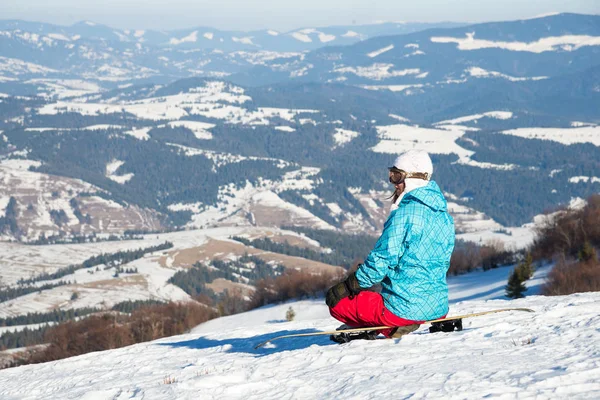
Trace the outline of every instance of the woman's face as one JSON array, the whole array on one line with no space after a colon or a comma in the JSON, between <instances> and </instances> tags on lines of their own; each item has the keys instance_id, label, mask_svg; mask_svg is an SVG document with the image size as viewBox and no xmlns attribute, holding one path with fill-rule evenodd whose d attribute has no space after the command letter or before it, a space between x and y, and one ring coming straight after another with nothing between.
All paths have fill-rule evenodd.
<instances>
[{"instance_id":1,"label":"woman's face","mask_svg":"<svg viewBox=\"0 0 600 400\"><path fill-rule=\"evenodd\" d=\"M404 176L406 175L403 175L398 172L392 171L392 169L389 173L389 180L394 186L398 195L402 193L405 189L405 185ZM397 182L399 183L394 183Z\"/></svg>"},{"instance_id":2,"label":"woman's face","mask_svg":"<svg viewBox=\"0 0 600 400\"><path fill-rule=\"evenodd\" d=\"M400 182L402 183L396 184L394 185L396 189L396 193L398 194L402 194L405 189L406 185L405 186L405 181Z\"/></svg>"}]
</instances>

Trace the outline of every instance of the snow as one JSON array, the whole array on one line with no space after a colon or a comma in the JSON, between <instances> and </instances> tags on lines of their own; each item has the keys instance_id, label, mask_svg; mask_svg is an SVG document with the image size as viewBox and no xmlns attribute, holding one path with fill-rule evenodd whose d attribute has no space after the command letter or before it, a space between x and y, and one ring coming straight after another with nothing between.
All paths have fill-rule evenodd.
<instances>
[{"instance_id":1,"label":"snow","mask_svg":"<svg viewBox=\"0 0 600 400\"><path fill-rule=\"evenodd\" d=\"M585 46L600 46L600 37L596 36L578 35L571 35L548 37L542 38L537 41L528 43L515 41L511 42L494 41L479 39L475 39L475 32L466 33L466 38L443 37L431 37L430 40L435 43L457 43L458 50L476 50L490 48L495 48L513 51L519 51L536 53L540 53L550 51L574 51Z\"/></svg>"},{"instance_id":2,"label":"snow","mask_svg":"<svg viewBox=\"0 0 600 400\"><path fill-rule=\"evenodd\" d=\"M47 35L47 36L52 39L64 41L70 41L72 40L68 37L62 34L55 33L51 33Z\"/></svg>"},{"instance_id":3,"label":"snow","mask_svg":"<svg viewBox=\"0 0 600 400\"><path fill-rule=\"evenodd\" d=\"M250 96L244 95L243 89L224 82L212 81L201 87L192 89L187 93L182 93L174 95L113 104L109 103L92 103L59 101L55 103L47 104L39 109L39 114L57 114L63 112L75 112L85 115L95 115L128 112L142 119L159 120L177 120L187 117L188 113L202 115L211 118L225 119L233 123L247 123L253 120L258 120L263 124L268 124L267 118L271 118L276 114L296 115L305 112L314 112L310 110L299 110L295 111L283 109L266 108L251 112L243 108L221 103L242 104L250 100Z\"/></svg>"},{"instance_id":4,"label":"snow","mask_svg":"<svg viewBox=\"0 0 600 400\"><path fill-rule=\"evenodd\" d=\"M409 122L410 120L404 117L397 115L393 114L389 114L388 116L402 122Z\"/></svg>"},{"instance_id":5,"label":"snow","mask_svg":"<svg viewBox=\"0 0 600 400\"><path fill-rule=\"evenodd\" d=\"M572 197L569 204L569 208L575 210L579 210L583 208L587 203L587 201L581 198L577 197L573 198Z\"/></svg>"},{"instance_id":6,"label":"snow","mask_svg":"<svg viewBox=\"0 0 600 400\"><path fill-rule=\"evenodd\" d=\"M600 331L594 328L600 324L597 308L600 293L586 293L554 297L532 296L512 301L504 300L503 290L510 267L448 279L451 301L450 316L506 307L526 307L534 309L535 313L508 312L467 319L461 332L428 334L426 326L400 339L351 342L343 345L334 344L325 336L283 339L256 350L253 345L278 335L335 329L340 324L330 316L322 299L299 301L264 307L245 313L217 319L198 326L189 333L108 351L92 353L50 363L29 365L0 371L0 397L8 399L27 398L118 399L127 398L168 399L225 398L229 399L336 398L366 399L387 396L392 392L396 398L551 398L588 399L597 398L600 391ZM541 270L528 283L530 293L538 292ZM296 313L295 321L285 322L285 314L290 306Z\"/></svg>"},{"instance_id":7,"label":"snow","mask_svg":"<svg viewBox=\"0 0 600 400\"><path fill-rule=\"evenodd\" d=\"M367 54L368 57L373 58L378 56L393 49L394 47L394 45L390 45L388 46L383 48L372 52Z\"/></svg>"},{"instance_id":8,"label":"snow","mask_svg":"<svg viewBox=\"0 0 600 400\"><path fill-rule=\"evenodd\" d=\"M578 143L590 143L596 146L600 146L600 126L585 126L587 127L567 128L521 128L503 131L499 133L533 139L549 140L567 145Z\"/></svg>"},{"instance_id":9,"label":"snow","mask_svg":"<svg viewBox=\"0 0 600 400\"><path fill-rule=\"evenodd\" d=\"M580 127L591 126L595 126L595 124L591 123L582 122L578 121L574 121L570 123L571 127Z\"/></svg>"},{"instance_id":10,"label":"snow","mask_svg":"<svg viewBox=\"0 0 600 400\"><path fill-rule=\"evenodd\" d=\"M59 71L37 64L28 62L17 59L0 56L0 73L4 73L8 72L16 75L25 74L42 74L55 73Z\"/></svg>"},{"instance_id":11,"label":"snow","mask_svg":"<svg viewBox=\"0 0 600 400\"><path fill-rule=\"evenodd\" d=\"M169 42L170 44L174 45L178 45L184 43L190 43L195 42L197 41L197 37L198 31L195 31L180 39L175 38L171 38Z\"/></svg>"},{"instance_id":12,"label":"snow","mask_svg":"<svg viewBox=\"0 0 600 400\"><path fill-rule=\"evenodd\" d=\"M88 81L76 79L32 79L24 82L30 84L42 85L39 90L41 91L45 89L49 91L49 95L54 96L60 99L62 98L89 95L100 92L103 90L100 86L95 83Z\"/></svg>"},{"instance_id":13,"label":"snow","mask_svg":"<svg viewBox=\"0 0 600 400\"><path fill-rule=\"evenodd\" d=\"M391 71L389 70L394 67L394 64L376 63L369 66L347 67L337 67L333 71L342 74L347 73L351 73L356 75L362 77L374 80L380 80L394 77L410 75L417 75L421 73L421 69L416 68Z\"/></svg>"},{"instance_id":14,"label":"snow","mask_svg":"<svg viewBox=\"0 0 600 400\"><path fill-rule=\"evenodd\" d=\"M267 33L272 36L279 36L279 32L272 30L268 30Z\"/></svg>"},{"instance_id":15,"label":"snow","mask_svg":"<svg viewBox=\"0 0 600 400\"><path fill-rule=\"evenodd\" d=\"M10 196L1 196L0 194L0 218L4 217L6 212L6 207L7 207L10 200Z\"/></svg>"},{"instance_id":16,"label":"snow","mask_svg":"<svg viewBox=\"0 0 600 400\"><path fill-rule=\"evenodd\" d=\"M295 78L307 75L309 70L313 68L315 66L312 64L308 64L297 70L294 70L290 72L290 78Z\"/></svg>"},{"instance_id":17,"label":"snow","mask_svg":"<svg viewBox=\"0 0 600 400\"><path fill-rule=\"evenodd\" d=\"M343 213L343 211L340 206L336 203L326 203L326 205L334 216L339 215Z\"/></svg>"},{"instance_id":18,"label":"snow","mask_svg":"<svg viewBox=\"0 0 600 400\"><path fill-rule=\"evenodd\" d=\"M502 111L491 111L482 114L478 114L466 116L448 120L446 120L435 123L435 125L456 124L473 121L486 117L504 120L510 119L514 116L512 112Z\"/></svg>"},{"instance_id":19,"label":"snow","mask_svg":"<svg viewBox=\"0 0 600 400\"><path fill-rule=\"evenodd\" d=\"M184 127L191 130L194 134L196 138L206 140L212 139L212 133L207 130L215 127L215 125L213 124L195 121L173 121L168 123L169 126L174 127Z\"/></svg>"},{"instance_id":20,"label":"snow","mask_svg":"<svg viewBox=\"0 0 600 400\"><path fill-rule=\"evenodd\" d=\"M132 173L121 175L116 175L116 171L125 163L119 160L113 160L106 165L106 177L118 183L123 184L130 180L135 175Z\"/></svg>"},{"instance_id":21,"label":"snow","mask_svg":"<svg viewBox=\"0 0 600 400\"><path fill-rule=\"evenodd\" d=\"M334 147L342 146L348 143L360 135L360 133L355 131L354 131L338 128L337 127L333 136L336 146Z\"/></svg>"},{"instance_id":22,"label":"snow","mask_svg":"<svg viewBox=\"0 0 600 400\"><path fill-rule=\"evenodd\" d=\"M332 41L336 39L336 36L334 35L327 34L320 32L318 34L319 39L322 43L326 43Z\"/></svg>"},{"instance_id":23,"label":"snow","mask_svg":"<svg viewBox=\"0 0 600 400\"><path fill-rule=\"evenodd\" d=\"M303 33L299 32L294 32L290 34L294 37L297 41L298 40L302 42L308 43L312 42L312 39L307 35Z\"/></svg>"},{"instance_id":24,"label":"snow","mask_svg":"<svg viewBox=\"0 0 600 400\"><path fill-rule=\"evenodd\" d=\"M119 125L107 124L96 124L98 125L93 125L81 128L83 130L94 130L92 131L101 130L118 129L122 129L123 127Z\"/></svg>"},{"instance_id":25,"label":"snow","mask_svg":"<svg viewBox=\"0 0 600 400\"><path fill-rule=\"evenodd\" d=\"M488 71L478 67L472 67L466 71L472 76L480 78L490 78L488 77L497 78L503 78L512 81L520 81L535 80L539 80L548 79L548 76L528 77L514 77L507 75L494 71Z\"/></svg>"},{"instance_id":26,"label":"snow","mask_svg":"<svg viewBox=\"0 0 600 400\"><path fill-rule=\"evenodd\" d=\"M141 38L143 35L144 37L145 31L143 30L137 30L134 32L134 36L137 38Z\"/></svg>"},{"instance_id":27,"label":"snow","mask_svg":"<svg viewBox=\"0 0 600 400\"><path fill-rule=\"evenodd\" d=\"M254 45L254 43L252 41L252 37L242 37L240 38L236 37L232 37L232 40L237 43L247 44L250 45Z\"/></svg>"},{"instance_id":28,"label":"snow","mask_svg":"<svg viewBox=\"0 0 600 400\"><path fill-rule=\"evenodd\" d=\"M342 37L349 38L360 37L360 34L354 31L350 31L350 30L343 34Z\"/></svg>"},{"instance_id":29,"label":"snow","mask_svg":"<svg viewBox=\"0 0 600 400\"><path fill-rule=\"evenodd\" d=\"M361 85L362 88L369 90L389 90L393 92L399 92L404 91L407 89L416 88L420 88L424 86L425 85L419 84L414 84L410 85ZM427 74L426 72L425 75ZM417 78L419 77L418 75Z\"/></svg>"},{"instance_id":30,"label":"snow","mask_svg":"<svg viewBox=\"0 0 600 400\"><path fill-rule=\"evenodd\" d=\"M210 32L207 32L203 34L203 37L209 40L212 40L214 38L214 34Z\"/></svg>"},{"instance_id":31,"label":"snow","mask_svg":"<svg viewBox=\"0 0 600 400\"><path fill-rule=\"evenodd\" d=\"M600 183L600 178L596 177L582 176L574 176L576 177L572 177L567 180L571 183L578 183L582 182L587 183Z\"/></svg>"},{"instance_id":32,"label":"snow","mask_svg":"<svg viewBox=\"0 0 600 400\"><path fill-rule=\"evenodd\" d=\"M481 162L467 158L462 158L457 161L460 164L468 165L474 167L488 169L492 169L508 171L513 170L518 168L519 166L515 164L495 164L487 162Z\"/></svg>"},{"instance_id":33,"label":"snow","mask_svg":"<svg viewBox=\"0 0 600 400\"><path fill-rule=\"evenodd\" d=\"M122 133L130 135L140 140L146 140L150 139L150 137L148 133L153 128L151 127L145 127L141 128L134 128L131 130L125 131Z\"/></svg>"},{"instance_id":34,"label":"snow","mask_svg":"<svg viewBox=\"0 0 600 400\"><path fill-rule=\"evenodd\" d=\"M467 233L457 234L455 238L462 240L479 244L490 244L501 243L509 250L521 250L532 244L535 234L529 223L521 227L501 227L496 230L487 229L477 230Z\"/></svg>"},{"instance_id":35,"label":"snow","mask_svg":"<svg viewBox=\"0 0 600 400\"><path fill-rule=\"evenodd\" d=\"M433 154L456 154L460 157L469 157L475 152L462 148L454 142L463 135L465 131L456 126L454 130L449 130L425 128L403 124L397 124L386 126L377 126L378 137L382 140L370 150L380 153L398 154L411 149L415 149L424 150Z\"/></svg>"},{"instance_id":36,"label":"snow","mask_svg":"<svg viewBox=\"0 0 600 400\"><path fill-rule=\"evenodd\" d=\"M121 301L132 300L158 299L179 301L190 299L182 290L166 282L177 271L174 267L162 266L161 259L165 257L163 252L158 252L127 264L127 268L138 268L138 274L123 274L118 278L113 278L114 270L104 270L104 266L100 266L100 271L83 269L63 278L74 283L0 303L0 318L24 314L31 312L48 312L55 308L64 309L86 307L110 306ZM239 235L245 232L250 232L257 237L264 236L264 228L256 228L227 226L222 228L145 235L143 240L132 240L77 244L36 246L13 243L0 242L0 274L3 284L14 285L21 278L29 278L44 272L51 273L72 264L80 263L92 256L107 253L144 248L169 241L175 244L169 252L177 252L201 246L210 239L225 240L232 235ZM80 293L76 301L71 300L71 296L74 291ZM268 228L269 233L276 228Z\"/></svg>"},{"instance_id":37,"label":"snow","mask_svg":"<svg viewBox=\"0 0 600 400\"><path fill-rule=\"evenodd\" d=\"M247 181L244 186L231 184L219 187L219 204L215 206L207 206L200 203L179 204L172 204L167 207L173 211L190 210L193 214L189 227L202 227L218 225L248 225L250 221L242 216L252 213L256 207L269 208L268 213L275 212L280 215L282 211L286 214L286 223L292 223L302 226L320 227L317 229L328 229L335 230L335 228L306 210L280 198L277 193L288 190L312 190L315 182L311 178L319 172L318 168L303 167L297 170L287 172L279 179L275 181L263 179L255 185ZM194 149L212 160L216 167L218 162L238 162L240 155L232 159L224 158L225 154L218 154L204 150ZM273 160L280 167L289 166L289 164L279 160Z\"/></svg>"},{"instance_id":38,"label":"snow","mask_svg":"<svg viewBox=\"0 0 600 400\"><path fill-rule=\"evenodd\" d=\"M303 208L287 202L283 200L275 193L271 191L264 191L253 195L251 201L255 204L287 210L293 214L295 219L301 219L312 220L314 225L310 225L315 229L335 230L335 228L329 224L317 218L311 213Z\"/></svg>"},{"instance_id":39,"label":"snow","mask_svg":"<svg viewBox=\"0 0 600 400\"><path fill-rule=\"evenodd\" d=\"M524 249L533 242L535 235L536 221L524 225L519 227L506 227L502 225L483 213L467 206L463 204L468 200L461 199L450 193L445 193L448 205L448 209L454 220L457 239L472 242L479 244L487 244L494 245L501 242L507 250L516 251ZM461 201L462 205L456 202Z\"/></svg>"},{"instance_id":40,"label":"snow","mask_svg":"<svg viewBox=\"0 0 600 400\"><path fill-rule=\"evenodd\" d=\"M303 57L302 53L294 52L283 52L260 50L262 51L256 51L237 51L229 54L242 57L246 61L254 65L269 65L269 61L276 60L280 58L297 58L302 59ZM285 64L283 65L278 65L278 67L285 68L291 64Z\"/></svg>"},{"instance_id":41,"label":"snow","mask_svg":"<svg viewBox=\"0 0 600 400\"><path fill-rule=\"evenodd\" d=\"M232 163L236 163L247 160L258 161L256 160L265 161L270 161L280 166L286 166L290 164L279 159L264 157L244 156L228 153L224 153L196 148L184 146L176 144L167 143L168 145L181 151L187 156L191 156L202 155L211 160L214 164L213 170L215 173L217 169L225 165Z\"/></svg>"},{"instance_id":42,"label":"snow","mask_svg":"<svg viewBox=\"0 0 600 400\"><path fill-rule=\"evenodd\" d=\"M549 175L551 178L555 176L557 174L563 171L562 169L555 169L551 171Z\"/></svg>"},{"instance_id":43,"label":"snow","mask_svg":"<svg viewBox=\"0 0 600 400\"><path fill-rule=\"evenodd\" d=\"M47 322L43 323L24 325L2 326L0 328L0 335L2 335L7 332L17 332L25 330L23 329L35 330L49 325L53 325L56 323L54 322ZM15 349L11 349L12 351L17 350Z\"/></svg>"},{"instance_id":44,"label":"snow","mask_svg":"<svg viewBox=\"0 0 600 400\"><path fill-rule=\"evenodd\" d=\"M273 129L285 132L294 132L295 130L294 128L287 126L278 126Z\"/></svg>"}]
</instances>

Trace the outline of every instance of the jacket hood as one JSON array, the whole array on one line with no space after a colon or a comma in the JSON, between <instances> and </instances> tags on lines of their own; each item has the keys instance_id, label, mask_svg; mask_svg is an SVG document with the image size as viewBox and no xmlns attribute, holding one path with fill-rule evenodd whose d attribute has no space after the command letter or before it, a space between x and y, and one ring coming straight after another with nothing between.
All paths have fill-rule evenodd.
<instances>
[{"instance_id":1,"label":"jacket hood","mask_svg":"<svg viewBox=\"0 0 600 400\"><path fill-rule=\"evenodd\" d=\"M432 209L436 211L447 211L447 203L445 198L439 187L435 181L429 181L426 186L419 187L406 193L402 201L408 201L408 199L413 198L424 204Z\"/></svg>"}]
</instances>

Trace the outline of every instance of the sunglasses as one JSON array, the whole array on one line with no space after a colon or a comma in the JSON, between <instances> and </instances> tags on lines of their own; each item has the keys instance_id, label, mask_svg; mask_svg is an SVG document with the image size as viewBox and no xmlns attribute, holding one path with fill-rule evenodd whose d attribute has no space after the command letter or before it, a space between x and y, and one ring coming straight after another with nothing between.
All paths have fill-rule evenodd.
<instances>
[{"instance_id":1,"label":"sunglasses","mask_svg":"<svg viewBox=\"0 0 600 400\"><path fill-rule=\"evenodd\" d=\"M395 167L389 167L389 180L391 184L397 185L405 181L406 178L411 178L422 179L428 181L431 179L429 173L412 172L410 173Z\"/></svg>"},{"instance_id":2,"label":"sunglasses","mask_svg":"<svg viewBox=\"0 0 600 400\"><path fill-rule=\"evenodd\" d=\"M403 182L406 178L407 174L406 172L395 167L390 167L389 170L389 182L395 185L397 185Z\"/></svg>"}]
</instances>

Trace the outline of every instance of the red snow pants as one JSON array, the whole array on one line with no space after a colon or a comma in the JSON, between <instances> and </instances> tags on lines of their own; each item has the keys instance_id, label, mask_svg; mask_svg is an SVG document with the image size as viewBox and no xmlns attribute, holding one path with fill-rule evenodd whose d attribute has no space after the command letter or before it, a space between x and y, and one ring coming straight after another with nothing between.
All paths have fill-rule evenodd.
<instances>
[{"instance_id":1,"label":"red snow pants","mask_svg":"<svg viewBox=\"0 0 600 400\"><path fill-rule=\"evenodd\" d=\"M424 321L414 321L401 318L395 315L385 307L381 294L369 291L362 291L352 298L348 297L344 298L334 307L329 309L331 316L344 323L352 327L387 326L403 326L422 323ZM390 337L393 329L387 329L379 331L385 336Z\"/></svg>"}]
</instances>

